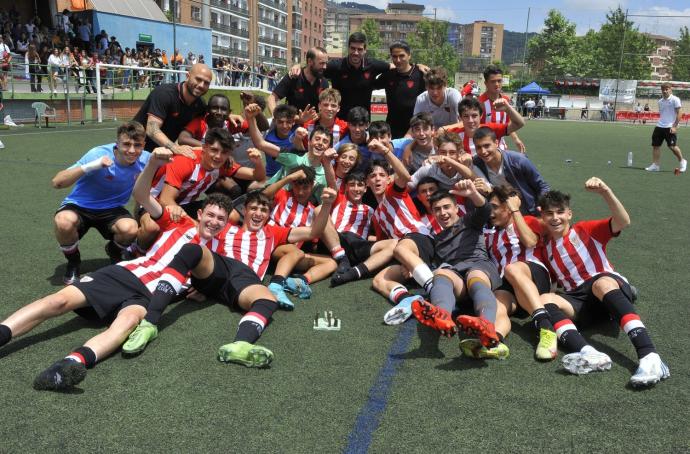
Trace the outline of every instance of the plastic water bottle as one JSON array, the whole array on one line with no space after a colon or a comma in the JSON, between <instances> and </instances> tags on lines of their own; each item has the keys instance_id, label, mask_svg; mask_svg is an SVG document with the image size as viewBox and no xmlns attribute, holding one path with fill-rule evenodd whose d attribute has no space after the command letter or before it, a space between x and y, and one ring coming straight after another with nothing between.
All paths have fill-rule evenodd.
<instances>
[{"instance_id":1,"label":"plastic water bottle","mask_svg":"<svg viewBox=\"0 0 690 454\"><path fill-rule=\"evenodd\" d=\"M628 167L632 167L633 163L633 152L628 152L627 157L627 165Z\"/></svg>"}]
</instances>

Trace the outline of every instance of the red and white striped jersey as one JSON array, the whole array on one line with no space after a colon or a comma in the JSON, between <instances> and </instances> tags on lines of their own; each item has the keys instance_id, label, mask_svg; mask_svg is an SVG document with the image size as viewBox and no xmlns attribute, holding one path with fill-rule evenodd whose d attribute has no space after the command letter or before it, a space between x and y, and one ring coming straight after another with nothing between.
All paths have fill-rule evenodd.
<instances>
[{"instance_id":1,"label":"red and white striped jersey","mask_svg":"<svg viewBox=\"0 0 690 454\"><path fill-rule=\"evenodd\" d=\"M470 153L473 157L476 156L476 152L474 144L473 139L466 135L465 132L464 127L458 127L454 128L448 128L448 132L454 132L458 134L462 141L465 152ZM503 142L504 144L503 138L507 133L508 125L504 124L492 123L488 123L484 124L480 124L480 127L488 127L492 129L496 134L499 143Z\"/></svg>"},{"instance_id":2,"label":"red and white striped jersey","mask_svg":"<svg viewBox=\"0 0 690 454\"><path fill-rule=\"evenodd\" d=\"M546 242L544 248L548 267L556 281L567 291L573 290L598 275L606 272L614 274L625 280L623 276L615 272L606 255L606 246L609 240L615 236L611 231L610 219L576 222L563 238L551 239Z\"/></svg>"},{"instance_id":3,"label":"red and white striped jersey","mask_svg":"<svg viewBox=\"0 0 690 454\"><path fill-rule=\"evenodd\" d=\"M364 239L367 239L369 232L371 220L374 211L370 206L363 203L355 204L349 201L343 193L339 193L333 205L331 212L331 219L337 232L350 232L355 234Z\"/></svg>"},{"instance_id":4,"label":"red and white striped jersey","mask_svg":"<svg viewBox=\"0 0 690 454\"><path fill-rule=\"evenodd\" d=\"M332 140L331 144L333 145L339 142L349 132L348 127L348 122L339 118L336 118L334 123L331 129L332 136ZM308 131L310 136L313 130L316 123L314 120L310 120L303 125ZM304 143L305 149L308 147L308 139L306 139Z\"/></svg>"},{"instance_id":5,"label":"red and white striped jersey","mask_svg":"<svg viewBox=\"0 0 690 454\"><path fill-rule=\"evenodd\" d=\"M508 125L510 122L510 118L507 112L497 111L493 109L493 101L490 100L487 93L484 93L478 97L478 101L482 104L483 112L480 121L483 123L491 123L504 124ZM507 149L507 145L505 141L505 137L501 137L499 140L499 148L503 150ZM510 98L504 95L500 96L510 103Z\"/></svg>"},{"instance_id":6,"label":"red and white striped jersey","mask_svg":"<svg viewBox=\"0 0 690 454\"><path fill-rule=\"evenodd\" d=\"M201 163L201 149L194 149L195 159L191 159L181 155L176 155L173 159L173 161L158 169L152 184L151 195L158 197L165 183L179 189L179 193L176 199L177 205L185 205L194 201L222 176L232 177L242 165L235 162L229 169L222 168L209 171L205 170Z\"/></svg>"},{"instance_id":7,"label":"red and white striped jersey","mask_svg":"<svg viewBox=\"0 0 690 454\"><path fill-rule=\"evenodd\" d=\"M485 229L484 234L486 247L493 261L497 264L500 275L503 276L505 267L515 262L532 262L542 266L546 270L540 248L535 247L527 248L521 244L518 231L512 222L504 229ZM525 221L531 230L541 236L541 227L538 219L532 216L524 216Z\"/></svg>"},{"instance_id":8,"label":"red and white striped jersey","mask_svg":"<svg viewBox=\"0 0 690 454\"><path fill-rule=\"evenodd\" d=\"M374 211L372 219L377 238L380 240L389 238L396 239L400 239L405 235L409 233L421 233L426 235L430 234L429 228L421 221L421 217L413 201L406 188L404 189L397 188L393 182L387 188L383 198Z\"/></svg>"},{"instance_id":9,"label":"red and white striped jersey","mask_svg":"<svg viewBox=\"0 0 690 454\"><path fill-rule=\"evenodd\" d=\"M276 225L284 227L295 227L310 226L313 222L315 206L310 202L305 206L297 201L287 189L281 189L274 195L274 206L268 223L272 225Z\"/></svg>"},{"instance_id":10,"label":"red and white striped jersey","mask_svg":"<svg viewBox=\"0 0 690 454\"><path fill-rule=\"evenodd\" d=\"M172 220L168 211L163 209L163 215L156 222L161 227L161 232L152 247L147 251L146 255L133 260L117 263L133 273L147 287L150 292L154 291L165 267L169 265L173 258L185 244L201 244L213 251L218 251L222 242L216 237L208 241L204 241L200 239L195 223L188 216L183 216L177 223Z\"/></svg>"},{"instance_id":11,"label":"red and white striped jersey","mask_svg":"<svg viewBox=\"0 0 690 454\"><path fill-rule=\"evenodd\" d=\"M283 227L272 225L265 225L261 230L254 232L246 230L240 225L228 225L219 235L222 244L219 254L232 258L246 264L255 271L259 278L263 279L269 264L272 252L279 246L286 243L291 229L287 227Z\"/></svg>"}]
</instances>

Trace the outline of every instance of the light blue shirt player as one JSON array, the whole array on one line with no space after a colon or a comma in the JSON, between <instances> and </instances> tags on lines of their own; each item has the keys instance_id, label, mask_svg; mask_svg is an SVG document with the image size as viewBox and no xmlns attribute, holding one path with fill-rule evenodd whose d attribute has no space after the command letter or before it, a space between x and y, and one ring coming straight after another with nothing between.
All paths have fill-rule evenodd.
<instances>
[{"instance_id":1,"label":"light blue shirt player","mask_svg":"<svg viewBox=\"0 0 690 454\"><path fill-rule=\"evenodd\" d=\"M137 177L143 170L150 156L150 153L141 153L136 160L130 164L125 157L121 163L115 154L115 143L98 146L89 151L70 168L88 166L104 157L109 158L113 165L108 166L100 166L86 173L77 180L72 191L63 201L61 205L73 204L83 208L94 210L101 210L124 206L128 203Z\"/></svg>"}]
</instances>

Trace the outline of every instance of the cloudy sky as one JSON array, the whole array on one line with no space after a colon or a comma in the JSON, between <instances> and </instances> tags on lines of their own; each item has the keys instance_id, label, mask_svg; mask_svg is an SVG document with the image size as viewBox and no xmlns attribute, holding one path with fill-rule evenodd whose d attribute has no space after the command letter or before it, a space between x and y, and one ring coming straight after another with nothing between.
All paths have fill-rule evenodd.
<instances>
[{"instance_id":1,"label":"cloudy sky","mask_svg":"<svg viewBox=\"0 0 690 454\"><path fill-rule=\"evenodd\" d=\"M459 23L467 23L477 20L485 20L505 24L506 30L524 32L527 26L528 7L530 9L529 32L538 32L543 26L544 19L550 9L557 9L571 21L576 23L578 33L582 34L591 28L597 30L605 20L605 15L608 10L619 6L629 10L630 19L636 23L641 31L677 37L681 26L690 26L690 1L686 0L573 0L551 1L528 0L523 2L512 0L492 0L488 2L460 0L407 0L409 3L426 4L425 15L433 16L435 6L437 17ZM367 3L382 8L386 7L388 0L360 0L361 3ZM634 15L645 16L687 16L685 17L634 17ZM491 4L489 9L484 4Z\"/></svg>"}]
</instances>

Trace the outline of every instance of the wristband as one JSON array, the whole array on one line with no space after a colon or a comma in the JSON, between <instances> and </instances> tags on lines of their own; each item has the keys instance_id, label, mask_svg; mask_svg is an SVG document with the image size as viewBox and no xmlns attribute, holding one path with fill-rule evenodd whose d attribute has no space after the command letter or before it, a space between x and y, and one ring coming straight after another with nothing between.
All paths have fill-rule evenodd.
<instances>
[{"instance_id":1,"label":"wristband","mask_svg":"<svg viewBox=\"0 0 690 454\"><path fill-rule=\"evenodd\" d=\"M92 161L88 163L81 166L81 169L85 172L83 173L87 174L100 169L103 167L101 160L101 157L97 159Z\"/></svg>"}]
</instances>

